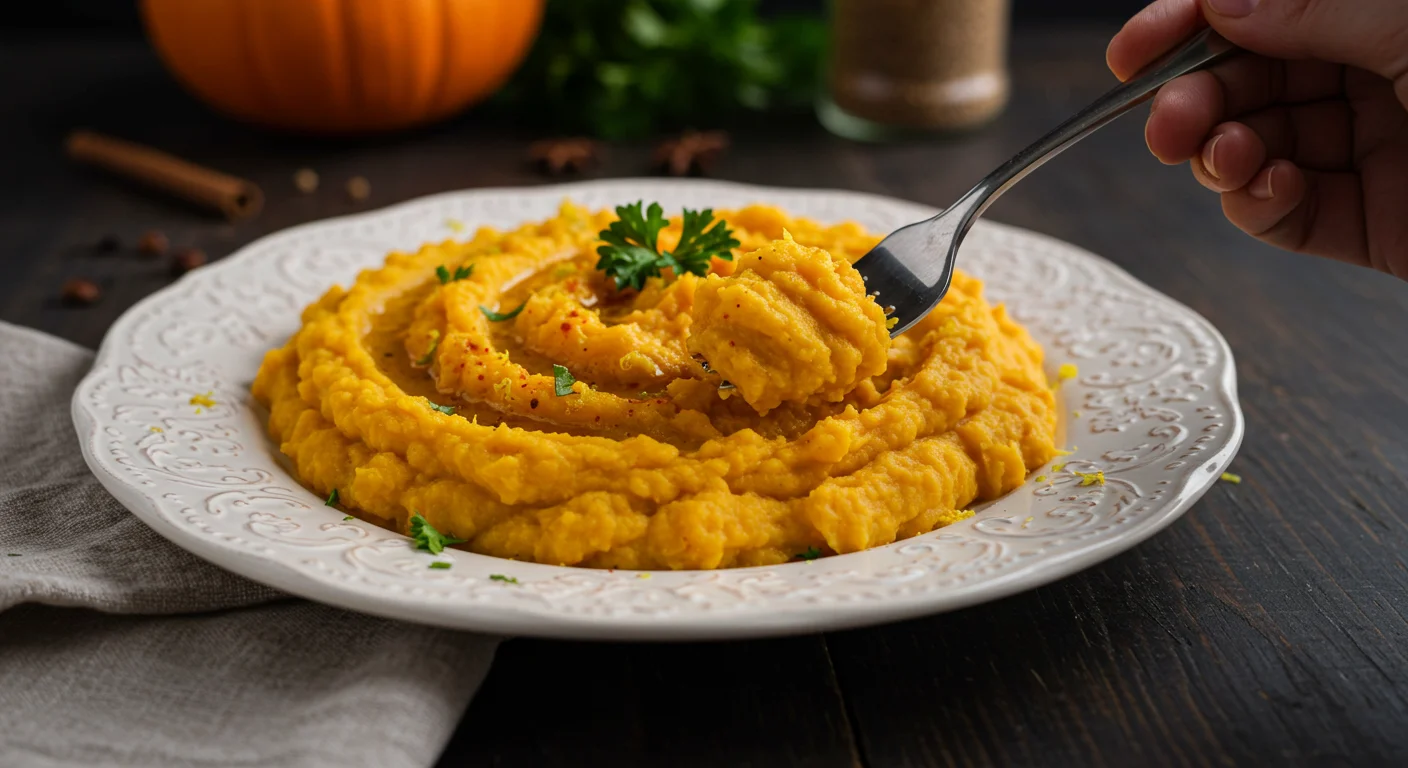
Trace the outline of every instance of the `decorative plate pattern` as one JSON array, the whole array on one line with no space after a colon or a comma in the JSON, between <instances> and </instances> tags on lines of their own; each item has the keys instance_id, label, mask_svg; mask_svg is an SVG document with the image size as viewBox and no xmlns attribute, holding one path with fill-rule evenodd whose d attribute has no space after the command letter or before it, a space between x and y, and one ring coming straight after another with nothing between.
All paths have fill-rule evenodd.
<instances>
[{"instance_id":1,"label":"decorative plate pattern","mask_svg":"<svg viewBox=\"0 0 1408 768\"><path fill-rule=\"evenodd\" d=\"M887 231L935 213L920 205L850 192L778 189L694 181L625 180L525 189L476 190L443 194L368 213L304 225L266 237L217 264L194 272L126 312L108 333L93 369L75 393L72 409L85 457L98 479L127 507L169 540L223 567L290 593L373 614L483 632L581 638L702 639L798 633L881 622L969 606L1053 581L1129 548L1172 522L1219 477L1238 447L1243 430L1230 351L1218 332L1199 316L1102 260L1067 244L1007 226L980 222L963 249L961 267L987 280L988 296L1005 303L1047 349L1050 375L1061 362L1077 363L1081 374L1061 389L1064 443L1077 449L1065 468L980 508L974 518L919 537L860 553L769 567L644 575L520 563L455 551L452 570L428 570L428 554L414 551L405 538L359 521L346 521L292 478L263 428L265 415L247 392L263 354L294 332L301 309L335 281L349 282L359 269L380 265L386 252L453 236L451 220L502 227L550 216L565 196L593 208L646 198L666 207L733 207L761 200L822 221L858 220L874 231ZM1086 486L1070 470L1105 472L1106 484ZM518 584L489 579L492 573L513 576Z\"/></svg>"}]
</instances>

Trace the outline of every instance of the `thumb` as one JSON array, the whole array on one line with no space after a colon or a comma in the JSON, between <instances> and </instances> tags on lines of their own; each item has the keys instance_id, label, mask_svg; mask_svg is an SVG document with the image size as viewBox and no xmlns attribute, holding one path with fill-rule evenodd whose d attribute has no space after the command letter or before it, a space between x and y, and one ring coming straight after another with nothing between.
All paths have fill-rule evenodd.
<instances>
[{"instance_id":1,"label":"thumb","mask_svg":"<svg viewBox=\"0 0 1408 768\"><path fill-rule=\"evenodd\" d=\"M1361 68L1396 82L1408 72L1408 3L1401 0L1201 0L1207 23L1233 43L1262 55L1283 59L1317 59Z\"/></svg>"}]
</instances>

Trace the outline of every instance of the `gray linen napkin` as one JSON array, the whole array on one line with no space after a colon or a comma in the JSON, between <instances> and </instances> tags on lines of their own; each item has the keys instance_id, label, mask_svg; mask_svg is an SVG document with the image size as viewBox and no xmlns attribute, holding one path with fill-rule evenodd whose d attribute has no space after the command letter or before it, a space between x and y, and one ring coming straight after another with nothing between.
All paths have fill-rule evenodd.
<instances>
[{"instance_id":1,"label":"gray linen napkin","mask_svg":"<svg viewBox=\"0 0 1408 768\"><path fill-rule=\"evenodd\" d=\"M435 761L492 661L497 639L383 620L294 599L207 564L162 539L117 503L92 477L80 454L69 408L69 396L92 362L91 352L36 332L0 323L0 658L0 766L423 766Z\"/></svg>"}]
</instances>

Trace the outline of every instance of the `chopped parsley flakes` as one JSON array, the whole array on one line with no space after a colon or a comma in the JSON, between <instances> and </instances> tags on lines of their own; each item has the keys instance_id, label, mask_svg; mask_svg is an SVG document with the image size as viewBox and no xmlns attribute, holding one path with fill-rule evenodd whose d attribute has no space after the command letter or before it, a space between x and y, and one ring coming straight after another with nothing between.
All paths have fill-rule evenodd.
<instances>
[{"instance_id":1,"label":"chopped parsley flakes","mask_svg":"<svg viewBox=\"0 0 1408 768\"><path fill-rule=\"evenodd\" d=\"M820 557L822 553L820 549L814 546L810 546L806 551L794 555L794 559L800 559L808 561L814 560Z\"/></svg>"},{"instance_id":2,"label":"chopped parsley flakes","mask_svg":"<svg viewBox=\"0 0 1408 768\"><path fill-rule=\"evenodd\" d=\"M491 574L489 578L493 581L497 581L512 584L519 584L519 581L515 577L511 577L501 574Z\"/></svg>"},{"instance_id":3,"label":"chopped parsley flakes","mask_svg":"<svg viewBox=\"0 0 1408 768\"><path fill-rule=\"evenodd\" d=\"M577 380L564 366L553 364L555 396L561 397L576 394L573 388Z\"/></svg>"},{"instance_id":4,"label":"chopped parsley flakes","mask_svg":"<svg viewBox=\"0 0 1408 768\"><path fill-rule=\"evenodd\" d=\"M521 313L526 305L526 301L507 313L502 313L490 310L482 305L479 308L486 318L492 322L501 322L513 319Z\"/></svg>"},{"instance_id":5,"label":"chopped parsley flakes","mask_svg":"<svg viewBox=\"0 0 1408 768\"><path fill-rule=\"evenodd\" d=\"M429 569L442 570L447 570L452 567L452 563L447 561L435 561L429 564Z\"/></svg>"},{"instance_id":6,"label":"chopped parsley flakes","mask_svg":"<svg viewBox=\"0 0 1408 768\"><path fill-rule=\"evenodd\" d=\"M426 402L428 407L432 410L448 415L454 415L456 411L455 406L446 406L437 404L428 400Z\"/></svg>"},{"instance_id":7,"label":"chopped parsley flakes","mask_svg":"<svg viewBox=\"0 0 1408 768\"><path fill-rule=\"evenodd\" d=\"M447 546L465 542L466 540L446 536L433 527L426 519L414 510L410 520L410 533L416 548L435 554L441 553Z\"/></svg>"},{"instance_id":8,"label":"chopped parsley flakes","mask_svg":"<svg viewBox=\"0 0 1408 768\"><path fill-rule=\"evenodd\" d=\"M351 515L345 515L343 519L343 521L351 521L355 519L355 517Z\"/></svg>"},{"instance_id":9,"label":"chopped parsley flakes","mask_svg":"<svg viewBox=\"0 0 1408 768\"><path fill-rule=\"evenodd\" d=\"M457 267L452 274L443 264L436 267L436 274L439 281L442 285L466 279L472 275L474 267L473 264Z\"/></svg>"},{"instance_id":10,"label":"chopped parsley flakes","mask_svg":"<svg viewBox=\"0 0 1408 768\"><path fill-rule=\"evenodd\" d=\"M337 488L333 488L330 493L325 502L325 506L331 507L339 503L339 492Z\"/></svg>"},{"instance_id":11,"label":"chopped parsley flakes","mask_svg":"<svg viewBox=\"0 0 1408 768\"><path fill-rule=\"evenodd\" d=\"M441 336L439 330L432 330L429 337L431 342L429 347L424 356L415 361L414 365L422 367L430 365L432 361L439 344Z\"/></svg>"}]
</instances>

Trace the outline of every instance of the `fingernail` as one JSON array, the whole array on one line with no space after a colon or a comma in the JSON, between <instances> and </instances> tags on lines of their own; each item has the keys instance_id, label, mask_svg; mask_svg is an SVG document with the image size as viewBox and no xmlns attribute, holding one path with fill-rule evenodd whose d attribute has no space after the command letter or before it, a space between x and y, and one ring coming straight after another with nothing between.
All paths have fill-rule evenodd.
<instances>
[{"instance_id":1,"label":"fingernail","mask_svg":"<svg viewBox=\"0 0 1408 768\"><path fill-rule=\"evenodd\" d=\"M1221 16L1232 18L1240 18L1250 15L1257 7L1259 0L1207 0L1207 4L1214 13Z\"/></svg>"},{"instance_id":2,"label":"fingernail","mask_svg":"<svg viewBox=\"0 0 1408 768\"><path fill-rule=\"evenodd\" d=\"M1252 182L1248 190L1249 194L1255 199L1260 200L1271 200L1274 196L1273 180L1274 176L1274 167L1269 169Z\"/></svg>"},{"instance_id":3,"label":"fingernail","mask_svg":"<svg viewBox=\"0 0 1408 768\"><path fill-rule=\"evenodd\" d=\"M1215 148L1223 135L1218 134L1205 144L1202 154L1202 161L1206 172L1214 179L1220 179L1220 176L1216 169L1215 160Z\"/></svg>"}]
</instances>

